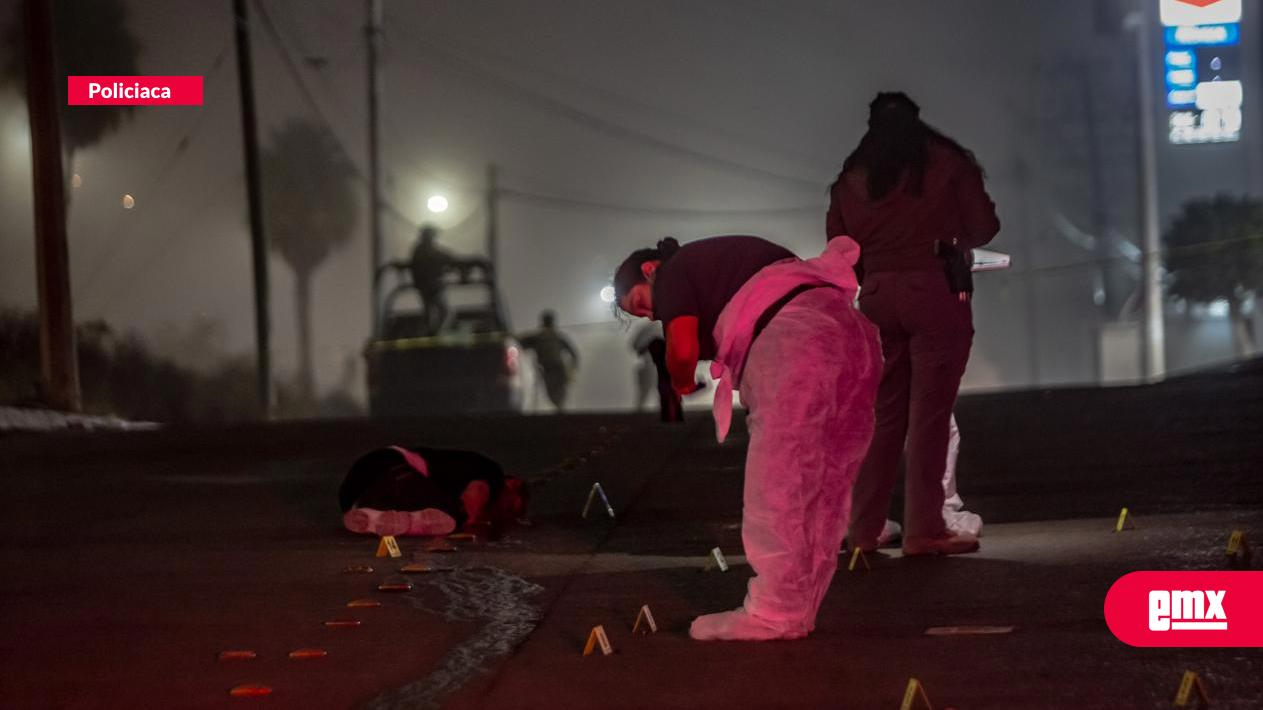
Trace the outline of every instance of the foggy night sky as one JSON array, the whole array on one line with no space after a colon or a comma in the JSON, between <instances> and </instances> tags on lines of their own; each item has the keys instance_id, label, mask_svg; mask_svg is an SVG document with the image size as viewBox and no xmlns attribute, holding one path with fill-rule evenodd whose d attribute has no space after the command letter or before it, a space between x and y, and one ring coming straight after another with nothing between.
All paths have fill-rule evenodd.
<instances>
[{"instance_id":1,"label":"foggy night sky","mask_svg":"<svg viewBox=\"0 0 1263 710\"><path fill-rule=\"evenodd\" d=\"M579 385L589 406L620 406L630 395L628 340L596 295L624 255L669 233L686 240L722 233L758 233L811 257L823 247L826 188L863 131L867 103L878 90L907 90L922 106L922 117L975 151L987 171L1004 228L992 247L1019 255L1039 207L1019 199L1013 173L1020 156L1037 172L1044 156L1063 147L1042 142L1031 126L1041 66L1068 58L1114 56L1125 71L1131 45L1094 34L1092 3L1037 0L908 0L873 2L720 0L617 2L613 0L442 2L385 1L381 137L386 199L413 222L383 217L387 255L406 257L429 194L447 195L452 209L429 220L446 229L439 242L458 253L479 253L484 241L483 186L486 163L500 165L501 188L566 198L565 204L506 196L500 207L501 288L516 329L532 327L541 308L555 308L562 326L587 348ZM251 279L230 3L199 0L131 1L131 27L143 44L142 74L207 74L204 107L137 108L122 129L75 159L84 186L74 192L69 224L76 321L102 317L117 328L138 330L165 352L192 360L179 341L197 314L224 323L223 353L249 353L253 347ZM308 87L355 163L365 170L366 95L363 2L263 0ZM346 360L357 355L369 331L367 186L359 182L361 225L352 241L316 271L313 315L317 377L323 389L338 383ZM11 91L0 98L0 306L35 307L35 280L25 108ZM1022 315L982 284L976 309L979 332L967 384L997 384L1022 378L1011 340ZM298 90L252 6L252 31L261 144L273 128L295 115L319 121ZM273 345L279 375L293 372L295 342L291 273L279 258L271 258ZM0 23L14 16L15 0L0 0ZM136 209L121 209L122 193L135 195ZM323 70L306 65L309 55L327 59ZM175 151L181 136L192 133L186 151Z\"/></svg>"}]
</instances>

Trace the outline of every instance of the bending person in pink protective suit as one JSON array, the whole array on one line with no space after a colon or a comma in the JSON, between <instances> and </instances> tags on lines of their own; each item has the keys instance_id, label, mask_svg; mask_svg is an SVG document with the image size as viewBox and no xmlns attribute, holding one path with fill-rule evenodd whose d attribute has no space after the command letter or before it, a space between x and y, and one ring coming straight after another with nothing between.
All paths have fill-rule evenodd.
<instances>
[{"instance_id":1,"label":"bending person in pink protective suit","mask_svg":"<svg viewBox=\"0 0 1263 710\"><path fill-rule=\"evenodd\" d=\"M681 246L673 239L662 240L656 248L635 251L616 271L614 286L618 307L630 314L665 323L668 368L675 390L685 395L697 387L694 375L699 360L712 360L711 374L718 379L714 408L718 439L723 442L730 422L733 390L738 388L748 409L749 445L745 470L742 534L746 556L754 572L743 605L734 610L695 618L689 633L696 640L761 640L802 638L814 629L817 613L836 568L839 547L847 526L852 488L874 429L873 407L882 368L878 331L853 306L857 285L853 270L859 247L846 236L832 240L822 256L804 261L778 245L750 235L702 239Z\"/></svg>"}]
</instances>

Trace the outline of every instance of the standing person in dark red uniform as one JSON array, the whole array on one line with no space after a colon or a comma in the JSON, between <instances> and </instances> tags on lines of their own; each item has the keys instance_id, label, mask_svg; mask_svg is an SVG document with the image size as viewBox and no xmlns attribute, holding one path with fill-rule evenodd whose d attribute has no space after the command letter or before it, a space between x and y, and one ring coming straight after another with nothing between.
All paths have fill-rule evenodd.
<instances>
[{"instance_id":1,"label":"standing person in dark red uniform","mask_svg":"<svg viewBox=\"0 0 1263 710\"><path fill-rule=\"evenodd\" d=\"M870 105L869 128L832 186L826 229L829 240L845 234L861 245L859 308L880 330L885 364L876 404L876 430L854 490L850 540L861 549L875 549L888 512L901 454L905 455L906 486L903 551L908 555L966 553L979 548L976 536L948 532L942 513L944 494L942 483L949 435L949 422L972 343L971 284L958 282L962 258L966 281L968 250L988 243L1000 231L994 205L985 190L983 172L971 152L919 120L919 107L903 93L880 93Z\"/></svg>"}]
</instances>

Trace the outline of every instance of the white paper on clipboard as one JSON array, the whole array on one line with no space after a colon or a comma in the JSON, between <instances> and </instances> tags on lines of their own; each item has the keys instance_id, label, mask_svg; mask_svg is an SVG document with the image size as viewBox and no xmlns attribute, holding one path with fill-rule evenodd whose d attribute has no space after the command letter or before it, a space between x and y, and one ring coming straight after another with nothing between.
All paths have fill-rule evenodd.
<instances>
[{"instance_id":1,"label":"white paper on clipboard","mask_svg":"<svg viewBox=\"0 0 1263 710\"><path fill-rule=\"evenodd\" d=\"M977 272L1001 270L1009 268L1011 264L1011 255L984 249L972 249L973 258L972 271Z\"/></svg>"}]
</instances>

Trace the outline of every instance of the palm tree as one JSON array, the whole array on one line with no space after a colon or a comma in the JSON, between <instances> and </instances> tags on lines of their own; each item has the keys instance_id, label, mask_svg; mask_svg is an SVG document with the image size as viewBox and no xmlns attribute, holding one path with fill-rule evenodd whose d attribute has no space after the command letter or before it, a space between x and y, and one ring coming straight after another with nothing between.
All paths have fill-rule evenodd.
<instances>
[{"instance_id":1,"label":"palm tree","mask_svg":"<svg viewBox=\"0 0 1263 710\"><path fill-rule=\"evenodd\" d=\"M264 222L272 250L278 252L294 274L299 363L298 382L299 396L309 403L314 397L310 304L312 278L315 271L331 252L351 239L357 216L357 205L352 184L354 168L328 131L307 121L291 120L271 133L270 144L262 153Z\"/></svg>"},{"instance_id":2,"label":"palm tree","mask_svg":"<svg viewBox=\"0 0 1263 710\"><path fill-rule=\"evenodd\" d=\"M54 9L54 28L58 64L56 78L63 146L69 177L73 172L73 158L76 151L95 145L120 126L133 110L132 106L67 106L67 75L106 75L129 76L141 74L138 60L143 45L127 26L127 9L123 0L57 0ZM17 11L4 32L3 50L0 56L0 88L15 87L24 92L25 87L23 2L15 2Z\"/></svg>"}]
</instances>

